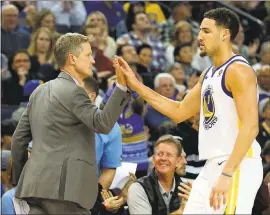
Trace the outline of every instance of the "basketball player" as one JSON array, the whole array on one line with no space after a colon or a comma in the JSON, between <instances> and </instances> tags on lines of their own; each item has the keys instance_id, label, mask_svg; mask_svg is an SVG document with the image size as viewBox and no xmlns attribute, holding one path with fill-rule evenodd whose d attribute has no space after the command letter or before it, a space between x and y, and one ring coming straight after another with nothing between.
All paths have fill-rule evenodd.
<instances>
[{"instance_id":1,"label":"basketball player","mask_svg":"<svg viewBox=\"0 0 270 215\"><path fill-rule=\"evenodd\" d=\"M260 156L261 149L255 138L258 132L258 99L256 78L254 72L246 60L241 55L235 55L232 51L232 42L235 38L238 32L239 26L239 17L229 9L221 8L211 10L204 14L204 18L201 24L198 38L202 57L205 56L210 56L214 65L203 72L198 83L187 95L183 101L179 102L168 99L158 94L145 86L136 79L132 71L123 59L118 58L118 62L119 68L126 77L129 87L134 90L153 107L160 112L169 117L178 123L184 121L200 112L199 143L199 153L200 159L207 159L205 166L195 181L187 204L183 214L224 213L232 214L235 213L251 214L255 196L262 180L262 164Z\"/></svg>"}]
</instances>

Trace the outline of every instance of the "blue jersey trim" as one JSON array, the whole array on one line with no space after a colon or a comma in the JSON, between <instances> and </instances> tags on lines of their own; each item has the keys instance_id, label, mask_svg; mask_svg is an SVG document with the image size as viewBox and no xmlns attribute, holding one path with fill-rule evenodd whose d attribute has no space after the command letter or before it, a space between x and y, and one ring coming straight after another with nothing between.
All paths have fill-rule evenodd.
<instances>
[{"instance_id":1,"label":"blue jersey trim","mask_svg":"<svg viewBox=\"0 0 270 215\"><path fill-rule=\"evenodd\" d=\"M236 55L235 55L230 58L225 62L221 65L215 69L216 68L213 68L214 72L213 70L212 76L212 78L217 70L218 70L227 63L231 60L236 57L240 56L242 56L238 54Z\"/></svg>"},{"instance_id":2,"label":"blue jersey trim","mask_svg":"<svg viewBox=\"0 0 270 215\"><path fill-rule=\"evenodd\" d=\"M237 59L233 60L226 66L222 75L221 83L222 87L223 90L225 94L232 98L233 98L233 96L231 92L226 88L225 81L225 77L227 69L231 64L237 61L240 62L247 63L245 64L250 65L245 61L240 59Z\"/></svg>"},{"instance_id":3,"label":"blue jersey trim","mask_svg":"<svg viewBox=\"0 0 270 215\"><path fill-rule=\"evenodd\" d=\"M203 77L202 84L206 76L212 67L212 66L208 68L205 73Z\"/></svg>"}]
</instances>

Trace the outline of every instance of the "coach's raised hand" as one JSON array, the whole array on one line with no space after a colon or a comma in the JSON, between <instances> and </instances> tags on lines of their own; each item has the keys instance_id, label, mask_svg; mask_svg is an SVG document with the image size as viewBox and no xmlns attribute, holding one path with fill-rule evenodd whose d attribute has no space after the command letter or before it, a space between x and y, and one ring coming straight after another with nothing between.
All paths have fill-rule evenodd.
<instances>
[{"instance_id":1,"label":"coach's raised hand","mask_svg":"<svg viewBox=\"0 0 270 215\"><path fill-rule=\"evenodd\" d=\"M113 64L114 62L115 71L116 75L116 79L117 83L121 85L126 87L127 83L126 82L126 78L124 74L120 71L120 66L118 60L119 57L115 56L114 59Z\"/></svg>"},{"instance_id":2,"label":"coach's raised hand","mask_svg":"<svg viewBox=\"0 0 270 215\"><path fill-rule=\"evenodd\" d=\"M125 76L127 84L128 84L129 88L136 91L140 86L141 85L140 81L136 78L135 74L129 66L127 62L120 57L117 57L118 62L120 70L120 73Z\"/></svg>"}]
</instances>

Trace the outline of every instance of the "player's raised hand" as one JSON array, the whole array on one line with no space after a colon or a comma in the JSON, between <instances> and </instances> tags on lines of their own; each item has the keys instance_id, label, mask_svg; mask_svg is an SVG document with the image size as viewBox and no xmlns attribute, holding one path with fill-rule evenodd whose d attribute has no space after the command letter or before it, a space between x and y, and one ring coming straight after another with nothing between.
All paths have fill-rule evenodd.
<instances>
[{"instance_id":1,"label":"player's raised hand","mask_svg":"<svg viewBox=\"0 0 270 215\"><path fill-rule=\"evenodd\" d=\"M126 79L125 75L121 72L120 67L119 61L118 58L120 57L115 56L113 62L114 67L115 69L116 75L116 79L117 83L123 86L124 86L128 85L126 83Z\"/></svg>"},{"instance_id":2,"label":"player's raised hand","mask_svg":"<svg viewBox=\"0 0 270 215\"><path fill-rule=\"evenodd\" d=\"M138 79L137 79L135 74L128 64L123 58L119 57L117 57L118 61L119 66L120 64L120 69L123 74L125 75L126 79L128 85L131 89L136 90L136 84L139 82Z\"/></svg>"}]
</instances>

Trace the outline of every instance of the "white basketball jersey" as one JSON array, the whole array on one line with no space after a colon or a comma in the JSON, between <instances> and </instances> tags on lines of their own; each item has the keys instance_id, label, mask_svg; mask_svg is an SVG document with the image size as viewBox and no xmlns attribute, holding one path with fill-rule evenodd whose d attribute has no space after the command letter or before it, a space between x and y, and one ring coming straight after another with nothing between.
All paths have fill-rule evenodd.
<instances>
[{"instance_id":1,"label":"white basketball jersey","mask_svg":"<svg viewBox=\"0 0 270 215\"><path fill-rule=\"evenodd\" d=\"M229 156L233 150L239 130L239 126L241 126L241 122L239 121L235 103L233 99L232 93L227 90L225 84L225 76L227 68L235 61L247 64L249 63L240 55L235 55L226 62L215 70L213 67L208 68L204 76L201 91L201 107L200 116L199 139L199 155L200 159L210 159L223 156ZM251 147L247 153L247 157L254 158L260 158L261 149L260 146L256 140L254 140Z\"/></svg>"}]
</instances>

